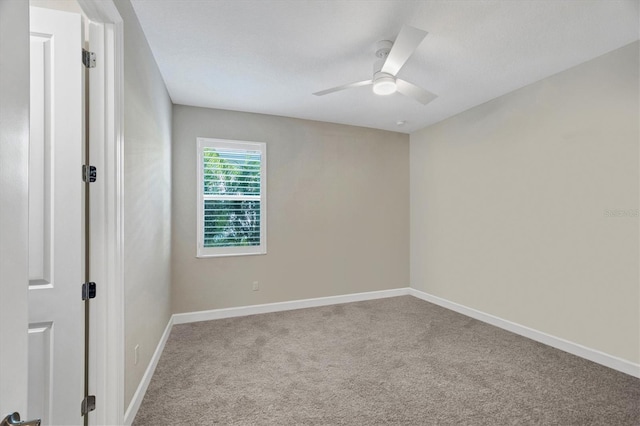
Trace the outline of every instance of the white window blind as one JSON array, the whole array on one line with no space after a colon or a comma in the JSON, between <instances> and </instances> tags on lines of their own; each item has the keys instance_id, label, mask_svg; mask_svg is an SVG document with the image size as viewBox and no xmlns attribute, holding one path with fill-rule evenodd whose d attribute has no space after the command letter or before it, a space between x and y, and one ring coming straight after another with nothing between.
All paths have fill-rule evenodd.
<instances>
[{"instance_id":1,"label":"white window blind","mask_svg":"<svg viewBox=\"0 0 640 426\"><path fill-rule=\"evenodd\" d=\"M261 254L266 252L266 147L265 143L233 141L203 138L198 138L198 180L199 202L198 257L251 254Z\"/></svg>"}]
</instances>

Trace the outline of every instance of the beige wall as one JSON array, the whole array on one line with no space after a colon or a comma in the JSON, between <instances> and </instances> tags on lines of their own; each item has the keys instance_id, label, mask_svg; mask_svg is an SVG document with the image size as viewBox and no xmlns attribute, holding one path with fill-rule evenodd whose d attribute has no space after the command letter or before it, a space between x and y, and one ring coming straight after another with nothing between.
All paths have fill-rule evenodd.
<instances>
[{"instance_id":1,"label":"beige wall","mask_svg":"<svg viewBox=\"0 0 640 426\"><path fill-rule=\"evenodd\" d=\"M280 117L175 105L173 112L173 141L172 312L186 312L406 287L409 283L409 210L408 135L377 130ZM198 136L263 142L267 143L268 253L264 255L196 259L196 140ZM260 291L252 291L252 281L259 281Z\"/></svg>"},{"instance_id":2,"label":"beige wall","mask_svg":"<svg viewBox=\"0 0 640 426\"><path fill-rule=\"evenodd\" d=\"M633 216L639 207L639 46L637 42L479 106L411 135L411 283L414 288L636 363L640 361L640 318L638 217L607 217L607 210L620 209Z\"/></svg>"},{"instance_id":3,"label":"beige wall","mask_svg":"<svg viewBox=\"0 0 640 426\"><path fill-rule=\"evenodd\" d=\"M116 0L116 6L124 21L124 74L125 79L124 96L125 117L124 128L124 185L125 201L124 223L125 279L125 408L127 407L147 367L170 317L170 210L171 186L170 157L172 104L154 59L129 0ZM134 348L140 344L139 363L134 366Z\"/></svg>"}]
</instances>

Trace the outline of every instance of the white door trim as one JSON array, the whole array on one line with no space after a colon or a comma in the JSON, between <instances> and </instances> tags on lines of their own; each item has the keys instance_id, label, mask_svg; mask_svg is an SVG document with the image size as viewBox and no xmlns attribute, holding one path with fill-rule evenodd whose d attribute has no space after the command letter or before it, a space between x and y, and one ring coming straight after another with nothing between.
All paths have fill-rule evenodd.
<instances>
[{"instance_id":1,"label":"white door trim","mask_svg":"<svg viewBox=\"0 0 640 426\"><path fill-rule=\"evenodd\" d=\"M98 178L91 188L91 231L92 239L91 280L97 282L97 297L92 300L90 371L90 394L96 395L96 410L89 415L90 425L114 425L123 424L124 416L124 271L123 218L124 208L123 179L124 67L123 22L113 0L77 0L85 15L100 28L101 42L89 48L97 52L99 70L96 74L98 81L92 82L92 90L97 90L103 98L99 106L90 109L91 161L98 171Z\"/></svg>"}]
</instances>

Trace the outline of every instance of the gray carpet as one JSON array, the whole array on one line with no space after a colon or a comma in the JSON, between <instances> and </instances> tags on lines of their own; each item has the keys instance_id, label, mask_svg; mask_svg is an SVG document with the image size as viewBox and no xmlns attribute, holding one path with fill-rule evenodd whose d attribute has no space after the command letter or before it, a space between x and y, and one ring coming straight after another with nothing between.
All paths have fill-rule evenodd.
<instances>
[{"instance_id":1,"label":"gray carpet","mask_svg":"<svg viewBox=\"0 0 640 426\"><path fill-rule=\"evenodd\" d=\"M133 425L380 425L501 425L524 424L557 425L640 425L640 380L409 296L180 325L174 327Z\"/></svg>"}]
</instances>

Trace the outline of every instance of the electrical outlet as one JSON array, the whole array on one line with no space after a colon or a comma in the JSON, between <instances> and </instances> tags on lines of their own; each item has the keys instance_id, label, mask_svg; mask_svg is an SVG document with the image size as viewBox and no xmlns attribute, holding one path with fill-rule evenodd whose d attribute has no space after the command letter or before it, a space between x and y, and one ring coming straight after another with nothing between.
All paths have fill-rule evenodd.
<instances>
[{"instance_id":1,"label":"electrical outlet","mask_svg":"<svg viewBox=\"0 0 640 426\"><path fill-rule=\"evenodd\" d=\"M254 281L253 283L252 290L254 291L258 291L259 289L259 283L258 281Z\"/></svg>"},{"instance_id":2,"label":"electrical outlet","mask_svg":"<svg viewBox=\"0 0 640 426\"><path fill-rule=\"evenodd\" d=\"M140 345L139 344L135 346L134 351L134 365L137 365L139 361L139 349Z\"/></svg>"}]
</instances>

